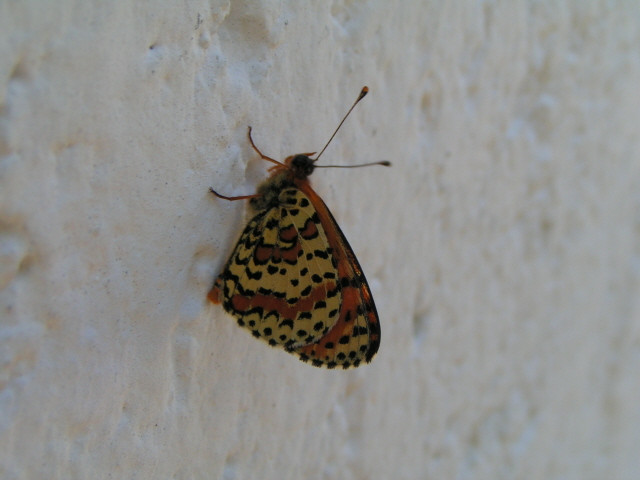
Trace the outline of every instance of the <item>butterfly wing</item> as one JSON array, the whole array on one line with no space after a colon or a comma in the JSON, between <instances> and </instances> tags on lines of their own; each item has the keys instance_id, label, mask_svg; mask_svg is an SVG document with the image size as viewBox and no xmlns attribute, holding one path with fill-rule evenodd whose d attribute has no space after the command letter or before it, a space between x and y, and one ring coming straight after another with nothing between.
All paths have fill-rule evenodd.
<instances>
[{"instance_id":1,"label":"butterfly wing","mask_svg":"<svg viewBox=\"0 0 640 480\"><path fill-rule=\"evenodd\" d=\"M334 261L329 250L329 244L318 217L308 199L296 187L289 187L278 194L279 204L257 214L246 226L226 266L217 279L208 297L215 303L221 303L227 312L236 317L239 325L248 328L254 336L262 339L272 345L291 350L317 341L330 330L337 321L341 298Z\"/></svg>"},{"instance_id":2,"label":"butterfly wing","mask_svg":"<svg viewBox=\"0 0 640 480\"><path fill-rule=\"evenodd\" d=\"M367 282L359 263L348 242L328 208L306 180L298 182L300 190L312 203L330 247L336 270L342 298L337 322L333 326L322 338L315 343L299 347L294 350L304 361L311 361L314 365L331 367L340 366L344 368L357 367L363 360L369 363L379 348L381 333L377 311Z\"/></svg>"},{"instance_id":3,"label":"butterfly wing","mask_svg":"<svg viewBox=\"0 0 640 480\"><path fill-rule=\"evenodd\" d=\"M377 312L366 280L351 248L328 209L307 182L301 181L300 185L288 187L279 192L277 205L260 212L248 223L223 271L216 280L208 298L215 303L222 303L225 310L236 318L239 325L249 329L253 335L275 346L280 346L317 366L350 368L358 366L363 360L369 362L378 349L380 334Z\"/></svg>"}]
</instances>

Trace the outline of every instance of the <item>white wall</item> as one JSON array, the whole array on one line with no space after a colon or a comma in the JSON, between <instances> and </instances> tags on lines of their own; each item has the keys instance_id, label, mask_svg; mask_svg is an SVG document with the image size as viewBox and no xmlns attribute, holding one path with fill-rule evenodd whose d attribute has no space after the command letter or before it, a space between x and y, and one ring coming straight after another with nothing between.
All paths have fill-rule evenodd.
<instances>
[{"instance_id":1,"label":"white wall","mask_svg":"<svg viewBox=\"0 0 640 480\"><path fill-rule=\"evenodd\" d=\"M0 7L0 477L10 479L34 478L415 479L635 479L640 468L640 240L640 12L634 2L581 1L499 2L303 2L289 1L79 2L1 2ZM393 169L323 170L313 174L314 186L335 214L367 274L382 321L382 347L371 365L347 372L316 369L253 339L205 295L246 222L246 203L216 200L206 191L210 185L232 196L252 192L267 167L252 153L245 136L249 124L262 151L276 157L319 149L364 84L372 89L323 157L326 164L392 159Z\"/></svg>"}]
</instances>

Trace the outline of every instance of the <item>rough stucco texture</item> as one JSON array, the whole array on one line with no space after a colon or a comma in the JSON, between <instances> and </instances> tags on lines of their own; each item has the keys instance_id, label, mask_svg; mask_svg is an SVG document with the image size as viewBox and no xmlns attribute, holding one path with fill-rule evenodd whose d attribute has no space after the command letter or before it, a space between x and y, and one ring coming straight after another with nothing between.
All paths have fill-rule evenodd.
<instances>
[{"instance_id":1,"label":"rough stucco texture","mask_svg":"<svg viewBox=\"0 0 640 480\"><path fill-rule=\"evenodd\" d=\"M640 134L640 12L632 2L599 1L395 2L195 1L175 2L1 2L0 8L0 477L7 479L48 478L405 479L635 479L640 469ZM364 84L371 89L322 158L326 164L392 159L392 169L322 170L313 174L314 187L329 205L365 269L382 319L382 345L372 364L349 372L318 370L255 340L204 298L247 219L246 203L215 200L208 186L233 196L252 192L267 170L245 141L249 124L262 151L276 158L319 149Z\"/></svg>"}]
</instances>

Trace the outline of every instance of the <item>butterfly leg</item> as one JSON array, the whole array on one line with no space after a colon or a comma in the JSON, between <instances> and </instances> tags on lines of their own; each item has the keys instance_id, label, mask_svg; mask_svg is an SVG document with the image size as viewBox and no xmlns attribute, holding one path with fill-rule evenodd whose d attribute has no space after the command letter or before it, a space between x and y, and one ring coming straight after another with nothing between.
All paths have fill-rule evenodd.
<instances>
[{"instance_id":1,"label":"butterfly leg","mask_svg":"<svg viewBox=\"0 0 640 480\"><path fill-rule=\"evenodd\" d=\"M248 128L248 138L250 143L252 147L258 154L262 159L269 161L278 165L282 166L284 165L280 162L272 158L265 155L257 148L252 139L251 132L252 132L252 128L250 125Z\"/></svg>"},{"instance_id":2,"label":"butterfly leg","mask_svg":"<svg viewBox=\"0 0 640 480\"><path fill-rule=\"evenodd\" d=\"M261 196L260 194L255 194L239 196L225 196L220 194L210 187L210 192L213 193L216 197L227 200L231 201L248 199L255 198Z\"/></svg>"}]
</instances>

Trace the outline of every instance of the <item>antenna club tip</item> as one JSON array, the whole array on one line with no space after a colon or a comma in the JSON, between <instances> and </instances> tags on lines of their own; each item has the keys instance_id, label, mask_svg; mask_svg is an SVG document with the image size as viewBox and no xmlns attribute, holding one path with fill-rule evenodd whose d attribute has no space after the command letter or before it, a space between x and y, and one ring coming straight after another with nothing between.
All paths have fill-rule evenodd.
<instances>
[{"instance_id":1,"label":"antenna club tip","mask_svg":"<svg viewBox=\"0 0 640 480\"><path fill-rule=\"evenodd\" d=\"M378 163L381 165L384 166L390 166L392 165L390 161L382 161Z\"/></svg>"},{"instance_id":2,"label":"antenna club tip","mask_svg":"<svg viewBox=\"0 0 640 480\"><path fill-rule=\"evenodd\" d=\"M359 96L358 100L362 99L369 91L369 88L366 86L364 86L361 91Z\"/></svg>"}]
</instances>

